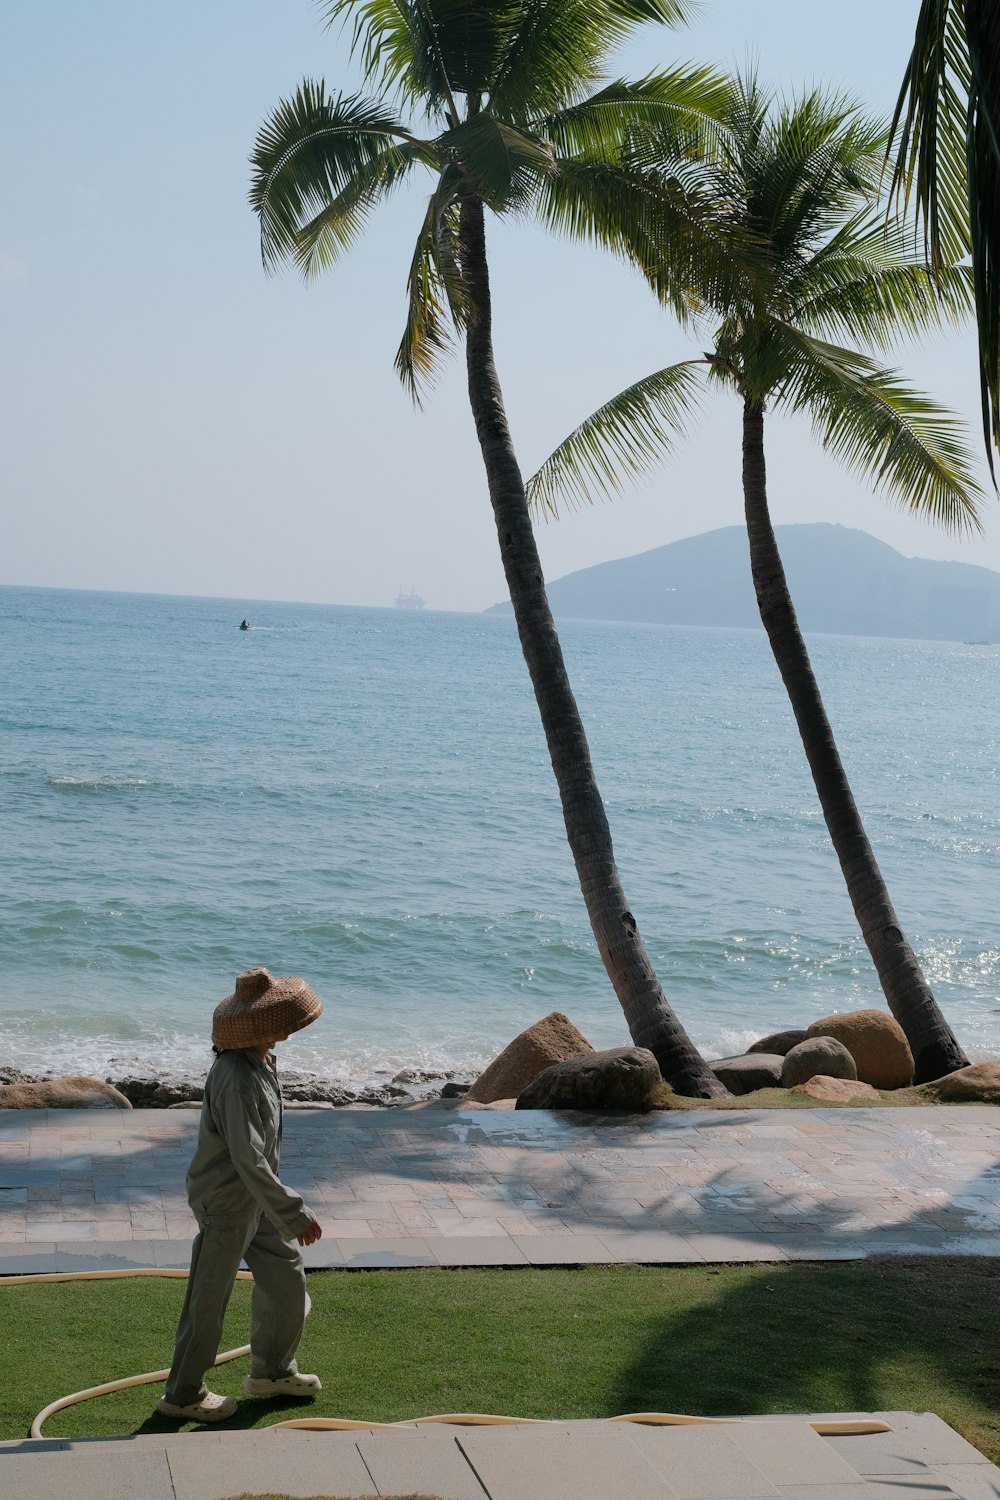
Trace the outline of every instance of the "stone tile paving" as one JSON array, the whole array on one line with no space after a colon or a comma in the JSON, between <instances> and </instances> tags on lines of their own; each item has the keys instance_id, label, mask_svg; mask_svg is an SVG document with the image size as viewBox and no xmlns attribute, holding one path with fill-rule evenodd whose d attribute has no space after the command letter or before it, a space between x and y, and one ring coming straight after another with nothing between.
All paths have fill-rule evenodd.
<instances>
[{"instance_id":1,"label":"stone tile paving","mask_svg":"<svg viewBox=\"0 0 1000 1500\"><path fill-rule=\"evenodd\" d=\"M893 1426L888 1434L821 1438L802 1417L765 1418L722 1426L652 1427L628 1423L574 1422L489 1428L427 1426L342 1433L242 1431L215 1431L129 1438L0 1443L0 1493L12 1500L48 1500L57 1495L72 1495L75 1500L107 1500L108 1495L137 1495L146 1500L219 1500L245 1489L353 1497L421 1492L457 1500L629 1500L932 1500L998 1500L1000 1471L933 1414L877 1413Z\"/></svg>"},{"instance_id":2,"label":"stone tile paving","mask_svg":"<svg viewBox=\"0 0 1000 1500\"><path fill-rule=\"evenodd\" d=\"M997 1254L1000 1249L1000 1112L986 1105L927 1109L698 1112L629 1117L445 1109L288 1112L282 1176L300 1190L324 1226L324 1238L306 1254L311 1267L554 1264L623 1261L662 1263L856 1258L875 1253ZM184 1267L194 1226L185 1198L184 1177L198 1125L195 1111L0 1111L0 1273L138 1264Z\"/></svg>"}]
</instances>

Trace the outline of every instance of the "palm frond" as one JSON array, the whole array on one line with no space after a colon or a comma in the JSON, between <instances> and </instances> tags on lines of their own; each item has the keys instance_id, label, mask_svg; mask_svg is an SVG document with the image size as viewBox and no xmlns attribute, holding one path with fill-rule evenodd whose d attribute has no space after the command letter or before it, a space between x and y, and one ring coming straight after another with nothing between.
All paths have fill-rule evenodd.
<instances>
[{"instance_id":1,"label":"palm frond","mask_svg":"<svg viewBox=\"0 0 1000 1500\"><path fill-rule=\"evenodd\" d=\"M970 249L966 144L972 76L963 0L921 0L913 44L890 129L889 155L895 157L890 193L906 205L912 204L925 232L928 258L932 266L957 263Z\"/></svg>"},{"instance_id":2,"label":"palm frond","mask_svg":"<svg viewBox=\"0 0 1000 1500\"><path fill-rule=\"evenodd\" d=\"M610 42L603 14L584 0L549 0L544 4L524 3L510 9L510 24L503 51L489 89L490 112L514 122L530 125L537 116L564 106L596 77Z\"/></svg>"},{"instance_id":3,"label":"palm frond","mask_svg":"<svg viewBox=\"0 0 1000 1500\"><path fill-rule=\"evenodd\" d=\"M618 494L626 483L645 476L673 450L698 402L700 386L696 368L702 361L686 361L658 371L619 393L579 425L557 448L529 481L526 488L529 504L536 519L546 514L557 518L560 498L571 507Z\"/></svg>"},{"instance_id":4,"label":"palm frond","mask_svg":"<svg viewBox=\"0 0 1000 1500\"><path fill-rule=\"evenodd\" d=\"M636 25L650 23L676 27L686 24L699 9L698 0L605 0L605 8L612 22L630 29Z\"/></svg>"},{"instance_id":5,"label":"palm frond","mask_svg":"<svg viewBox=\"0 0 1000 1500\"><path fill-rule=\"evenodd\" d=\"M589 0L524 0L503 7L508 23L502 54L489 91L491 111L517 123L526 123L567 106L598 78L611 51L622 43L634 29L650 22L674 26L686 21L690 7L675 0L610 0L597 7Z\"/></svg>"},{"instance_id":6,"label":"palm frond","mask_svg":"<svg viewBox=\"0 0 1000 1500\"><path fill-rule=\"evenodd\" d=\"M981 0L966 0L966 23L972 80L968 111L967 146L970 215L969 224L976 298L983 423L992 474L993 460L990 439L1000 449L1000 16L996 6Z\"/></svg>"},{"instance_id":7,"label":"palm frond","mask_svg":"<svg viewBox=\"0 0 1000 1500\"><path fill-rule=\"evenodd\" d=\"M668 306L683 323L708 306L738 294L736 283L743 266L732 254L733 241L717 217L711 196L701 193L697 184L582 158L560 159L556 171L542 182L537 211L542 222L557 233L600 246L625 259L639 271L664 306Z\"/></svg>"},{"instance_id":8,"label":"palm frond","mask_svg":"<svg viewBox=\"0 0 1000 1500\"><path fill-rule=\"evenodd\" d=\"M900 221L887 224L883 213L864 210L841 227L806 263L785 289L785 300L797 326L826 339L859 341L872 348L888 349L902 336L916 336L945 325L958 326L974 311L975 299L972 272L969 266L942 267L936 278L912 249L912 239Z\"/></svg>"},{"instance_id":9,"label":"palm frond","mask_svg":"<svg viewBox=\"0 0 1000 1500\"><path fill-rule=\"evenodd\" d=\"M299 230L293 257L308 280L329 268L357 241L373 208L406 179L415 164L422 160L429 164L428 155L419 145L404 144L388 144L380 154L361 166L344 189Z\"/></svg>"},{"instance_id":10,"label":"palm frond","mask_svg":"<svg viewBox=\"0 0 1000 1500\"><path fill-rule=\"evenodd\" d=\"M750 177L752 190L747 209L750 224L767 237L778 263L795 256L799 247L817 242L834 231L846 212L851 212L861 195L874 195L885 136L882 127L863 117L851 99L815 90L780 108L764 129Z\"/></svg>"},{"instance_id":11,"label":"palm frond","mask_svg":"<svg viewBox=\"0 0 1000 1500\"><path fill-rule=\"evenodd\" d=\"M281 102L259 131L252 155L251 205L260 219L262 258L268 267L287 257L296 258L301 230L392 145L401 140L416 144L398 121L380 104L357 96L327 95L324 82L304 81L292 98Z\"/></svg>"},{"instance_id":12,"label":"palm frond","mask_svg":"<svg viewBox=\"0 0 1000 1500\"><path fill-rule=\"evenodd\" d=\"M411 9L420 20L412 29L412 52L411 75L416 92L424 99L449 107L450 123L457 124L459 118L454 95L476 96L487 92L499 63L509 22L512 0L495 0L485 5L473 6L466 0L409 0Z\"/></svg>"},{"instance_id":13,"label":"palm frond","mask_svg":"<svg viewBox=\"0 0 1000 1500\"><path fill-rule=\"evenodd\" d=\"M975 288L983 426L990 471L994 474L993 447L1000 448L1000 8L990 0L921 0L913 44L890 129L890 146L885 157L892 167L890 198L903 208L912 205L924 233L927 256L935 273L971 253Z\"/></svg>"},{"instance_id":14,"label":"palm frond","mask_svg":"<svg viewBox=\"0 0 1000 1500\"><path fill-rule=\"evenodd\" d=\"M881 368L868 358L786 327L780 331L786 346L787 377L775 404L794 410L809 410L820 443L849 469L907 509L959 534L982 529L978 511L983 493L976 481L962 421L929 397L906 384L896 372Z\"/></svg>"},{"instance_id":15,"label":"palm frond","mask_svg":"<svg viewBox=\"0 0 1000 1500\"><path fill-rule=\"evenodd\" d=\"M582 155L611 162L626 154L634 164L652 168L666 159L705 163L719 156L720 132L728 114L731 98L731 81L712 68L685 66L659 72L634 81L620 79L609 84L595 94L536 122L535 128L551 141L561 155Z\"/></svg>"},{"instance_id":16,"label":"palm frond","mask_svg":"<svg viewBox=\"0 0 1000 1500\"><path fill-rule=\"evenodd\" d=\"M469 310L457 262L456 247L458 227L455 199L455 173L445 173L430 198L417 240L407 281L407 320L395 361L397 373L416 405L422 405L422 392L434 383L444 357L452 351L454 329L463 327Z\"/></svg>"},{"instance_id":17,"label":"palm frond","mask_svg":"<svg viewBox=\"0 0 1000 1500\"><path fill-rule=\"evenodd\" d=\"M404 86L411 67L413 14L409 0L319 0L319 7L328 28L339 22L351 30L350 54L358 58L367 81L378 81L381 87L389 89Z\"/></svg>"},{"instance_id":18,"label":"palm frond","mask_svg":"<svg viewBox=\"0 0 1000 1500\"><path fill-rule=\"evenodd\" d=\"M553 171L554 154L548 143L484 112L464 122L439 137L434 145L439 158L459 169L469 189L474 192L495 212L500 214L526 205L536 192L539 180Z\"/></svg>"},{"instance_id":19,"label":"palm frond","mask_svg":"<svg viewBox=\"0 0 1000 1500\"><path fill-rule=\"evenodd\" d=\"M366 80L396 93L409 104L418 104L433 116L444 111L456 119L453 90L461 85L451 76L458 68L458 59L445 56L449 48L449 19L452 45L457 24L459 43L480 40L493 29L490 24L492 13L489 9L477 17L477 24L469 28L458 7L446 0L319 0L328 27L339 21L351 31L350 54L359 58Z\"/></svg>"}]
</instances>

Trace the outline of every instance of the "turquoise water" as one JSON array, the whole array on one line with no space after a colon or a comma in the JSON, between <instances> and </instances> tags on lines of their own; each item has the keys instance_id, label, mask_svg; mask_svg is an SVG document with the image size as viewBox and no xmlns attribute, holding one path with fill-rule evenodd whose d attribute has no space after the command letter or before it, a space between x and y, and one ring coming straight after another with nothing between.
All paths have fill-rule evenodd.
<instances>
[{"instance_id":1,"label":"turquoise water","mask_svg":"<svg viewBox=\"0 0 1000 1500\"><path fill-rule=\"evenodd\" d=\"M211 1010L247 964L305 975L329 1004L323 1021L283 1048L286 1061L354 1082L406 1064L471 1069L553 1007L565 1010L597 1046L627 1039L583 911L534 703L511 620L487 616L10 588L0 589L0 958L0 1063L97 1071L136 1064L166 1071L202 1065ZM698 1044L717 1056L772 1028L881 1000L809 782L786 700L762 633L564 622L560 633L588 731L627 893L669 997ZM958 1034L976 1055L1000 1054L1000 817L996 648L817 636L809 644L849 772L902 921Z\"/></svg>"}]
</instances>

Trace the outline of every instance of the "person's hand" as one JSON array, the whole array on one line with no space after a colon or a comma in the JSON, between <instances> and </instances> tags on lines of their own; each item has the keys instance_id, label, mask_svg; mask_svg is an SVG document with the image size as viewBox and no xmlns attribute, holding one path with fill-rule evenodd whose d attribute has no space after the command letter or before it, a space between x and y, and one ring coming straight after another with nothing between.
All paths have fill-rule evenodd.
<instances>
[{"instance_id":1,"label":"person's hand","mask_svg":"<svg viewBox=\"0 0 1000 1500\"><path fill-rule=\"evenodd\" d=\"M301 1234L297 1236L297 1241L300 1246L308 1246L319 1240L322 1236L323 1231L321 1226L315 1219L308 1228Z\"/></svg>"}]
</instances>

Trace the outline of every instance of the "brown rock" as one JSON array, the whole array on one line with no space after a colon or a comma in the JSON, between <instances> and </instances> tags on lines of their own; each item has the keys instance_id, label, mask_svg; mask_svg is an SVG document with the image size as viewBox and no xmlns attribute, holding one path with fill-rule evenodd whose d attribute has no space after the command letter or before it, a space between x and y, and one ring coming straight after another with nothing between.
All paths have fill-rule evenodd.
<instances>
[{"instance_id":1,"label":"brown rock","mask_svg":"<svg viewBox=\"0 0 1000 1500\"><path fill-rule=\"evenodd\" d=\"M36 1081L34 1077L15 1068L11 1067L0 1067L0 1085L28 1083Z\"/></svg>"},{"instance_id":2,"label":"brown rock","mask_svg":"<svg viewBox=\"0 0 1000 1500\"><path fill-rule=\"evenodd\" d=\"M910 1086L913 1082L914 1066L912 1054L901 1026L889 1013L876 1009L865 1009L825 1017L808 1026L807 1037L830 1036L841 1042L854 1058L858 1078L878 1089L888 1090Z\"/></svg>"},{"instance_id":3,"label":"brown rock","mask_svg":"<svg viewBox=\"0 0 1000 1500\"><path fill-rule=\"evenodd\" d=\"M487 1103L516 1096L544 1069L568 1058L594 1052L593 1048L564 1014L553 1012L517 1036L475 1081L465 1096L469 1102Z\"/></svg>"},{"instance_id":4,"label":"brown rock","mask_svg":"<svg viewBox=\"0 0 1000 1500\"><path fill-rule=\"evenodd\" d=\"M780 1087L783 1055L758 1053L711 1061L708 1066L733 1095L740 1095L764 1088Z\"/></svg>"},{"instance_id":5,"label":"brown rock","mask_svg":"<svg viewBox=\"0 0 1000 1500\"><path fill-rule=\"evenodd\" d=\"M804 1083L816 1075L823 1075L837 1078L856 1079L856 1068L852 1055L842 1043L831 1037L821 1035L810 1038L796 1045L784 1057L781 1076L782 1087L789 1088Z\"/></svg>"},{"instance_id":6,"label":"brown rock","mask_svg":"<svg viewBox=\"0 0 1000 1500\"><path fill-rule=\"evenodd\" d=\"M134 1108L166 1108L178 1103L194 1101L200 1104L204 1091L203 1082L192 1080L161 1080L154 1077L137 1077L129 1075L121 1078L108 1077L106 1081L127 1098Z\"/></svg>"},{"instance_id":7,"label":"brown rock","mask_svg":"<svg viewBox=\"0 0 1000 1500\"><path fill-rule=\"evenodd\" d=\"M747 1048L747 1054L753 1054L760 1053L784 1055L794 1046L807 1038L807 1032L803 1029L790 1029L767 1035L760 1039Z\"/></svg>"},{"instance_id":8,"label":"brown rock","mask_svg":"<svg viewBox=\"0 0 1000 1500\"><path fill-rule=\"evenodd\" d=\"M14 1084L0 1087L0 1109L82 1109L111 1108L132 1109L131 1102L113 1086L97 1079L81 1075L32 1083Z\"/></svg>"},{"instance_id":9,"label":"brown rock","mask_svg":"<svg viewBox=\"0 0 1000 1500\"><path fill-rule=\"evenodd\" d=\"M544 1069L517 1097L517 1109L569 1109L626 1111L632 1113L647 1109L650 1092L661 1080L660 1070L653 1054L645 1048L621 1047L569 1058Z\"/></svg>"},{"instance_id":10,"label":"brown rock","mask_svg":"<svg viewBox=\"0 0 1000 1500\"><path fill-rule=\"evenodd\" d=\"M794 1092L803 1093L819 1100L833 1102L846 1102L860 1099L871 1100L879 1104L880 1098L878 1091L870 1085L861 1081L816 1074L804 1084L796 1087Z\"/></svg>"},{"instance_id":11,"label":"brown rock","mask_svg":"<svg viewBox=\"0 0 1000 1500\"><path fill-rule=\"evenodd\" d=\"M996 1104L1000 1103L1000 1061L993 1060L976 1063L954 1072L923 1086L928 1093L932 1093L943 1102L957 1102L974 1101Z\"/></svg>"},{"instance_id":12,"label":"brown rock","mask_svg":"<svg viewBox=\"0 0 1000 1500\"><path fill-rule=\"evenodd\" d=\"M487 1103L482 1103L475 1101L469 1102L467 1096L455 1106L460 1110L512 1110L516 1108L517 1102L516 1098L494 1100Z\"/></svg>"}]
</instances>

